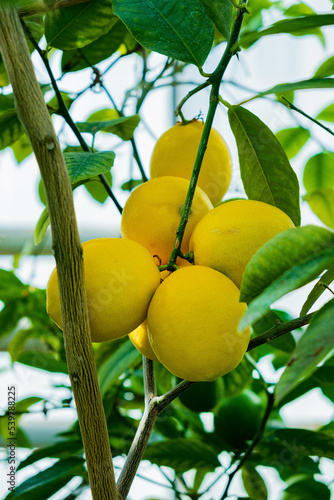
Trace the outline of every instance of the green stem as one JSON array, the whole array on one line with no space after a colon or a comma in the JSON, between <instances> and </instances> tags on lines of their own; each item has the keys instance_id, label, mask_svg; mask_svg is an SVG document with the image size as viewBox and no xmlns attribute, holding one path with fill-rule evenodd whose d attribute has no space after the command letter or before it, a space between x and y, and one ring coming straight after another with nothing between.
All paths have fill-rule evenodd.
<instances>
[{"instance_id":1,"label":"green stem","mask_svg":"<svg viewBox=\"0 0 334 500\"><path fill-rule=\"evenodd\" d=\"M287 99L283 96L280 98L286 102L288 107L293 110L299 113L303 116L307 118L311 121L319 126L325 130L329 133L334 136L334 131L327 127L317 120L304 112L300 109L295 106Z\"/></svg>"},{"instance_id":2,"label":"green stem","mask_svg":"<svg viewBox=\"0 0 334 500\"><path fill-rule=\"evenodd\" d=\"M189 123L189 121L185 119L181 111L182 108L186 101L191 97L203 89L209 86L211 82L207 81L197 86L186 94L186 96L182 99L178 105L175 110L175 116L180 116L182 120L182 122Z\"/></svg>"},{"instance_id":3,"label":"green stem","mask_svg":"<svg viewBox=\"0 0 334 500\"><path fill-rule=\"evenodd\" d=\"M52 86L57 98L58 102L59 108L58 112L64 119L70 127L77 138L82 149L86 152L92 152L90 147L86 143L68 111L67 107L64 101L55 79L48 60L46 56L44 51L42 51L29 30L25 23L21 19L21 23L25 32L35 48L41 58L44 65L50 78ZM122 208L112 191L104 174L100 174L99 177L100 180L107 192L110 198L111 198L120 214L122 214Z\"/></svg>"},{"instance_id":4,"label":"green stem","mask_svg":"<svg viewBox=\"0 0 334 500\"><path fill-rule=\"evenodd\" d=\"M237 12L230 39L222 57L216 69L205 84L211 84L210 101L207 117L204 126L189 186L182 216L176 233L176 237L173 250L168 264L171 265L175 263L177 258L180 254L181 245L186 225L188 221L191 206L195 192L197 182L208 141L218 103L219 90L222 78L227 67L231 59L235 53L233 46L237 43L243 19L246 10L240 8Z\"/></svg>"}]
</instances>

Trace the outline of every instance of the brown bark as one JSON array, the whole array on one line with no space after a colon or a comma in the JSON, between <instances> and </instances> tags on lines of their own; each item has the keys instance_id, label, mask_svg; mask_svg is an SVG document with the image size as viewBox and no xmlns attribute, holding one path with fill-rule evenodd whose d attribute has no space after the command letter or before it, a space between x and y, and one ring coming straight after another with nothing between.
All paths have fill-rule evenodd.
<instances>
[{"instance_id":1,"label":"brown bark","mask_svg":"<svg viewBox=\"0 0 334 500\"><path fill-rule=\"evenodd\" d=\"M30 56L18 15L15 9L10 7L0 7L0 48L13 89L18 114L28 134L40 169L46 192L51 225L53 244L58 272L65 345L69 374L76 404L87 464L93 500L114 500L116 496L115 480L106 422L97 377L90 336L84 278L82 251L76 221L73 203L71 186L63 156L32 65Z\"/></svg>"}]
</instances>

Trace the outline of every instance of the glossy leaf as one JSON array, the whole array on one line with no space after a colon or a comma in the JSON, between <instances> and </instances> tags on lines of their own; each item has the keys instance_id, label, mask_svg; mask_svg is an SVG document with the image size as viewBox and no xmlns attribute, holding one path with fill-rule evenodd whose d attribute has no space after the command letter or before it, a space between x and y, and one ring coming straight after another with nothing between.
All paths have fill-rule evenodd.
<instances>
[{"instance_id":1,"label":"glossy leaf","mask_svg":"<svg viewBox=\"0 0 334 500\"><path fill-rule=\"evenodd\" d=\"M10 109L0 114L0 150L1 150L12 144L19 139L22 134L24 133L24 129L18 117L15 109Z\"/></svg>"},{"instance_id":2,"label":"glossy leaf","mask_svg":"<svg viewBox=\"0 0 334 500\"><path fill-rule=\"evenodd\" d=\"M320 500L330 500L331 496L331 493L327 485L322 482L317 481L311 477L307 477L303 479L295 482L294 482L285 489L283 493L282 500L297 500L309 498Z\"/></svg>"},{"instance_id":3,"label":"glossy leaf","mask_svg":"<svg viewBox=\"0 0 334 500\"><path fill-rule=\"evenodd\" d=\"M334 438L324 433L301 429L278 429L274 431L274 435L284 444L289 445L295 448L302 453L306 455L321 457L325 457L330 459L334 459Z\"/></svg>"},{"instance_id":4,"label":"glossy leaf","mask_svg":"<svg viewBox=\"0 0 334 500\"><path fill-rule=\"evenodd\" d=\"M263 96L271 94L276 94L280 95L282 93L299 90L317 89L326 88L334 88L334 78L313 78L315 79L304 80L295 82L279 84L267 90L263 91L258 94L259 96Z\"/></svg>"},{"instance_id":5,"label":"glossy leaf","mask_svg":"<svg viewBox=\"0 0 334 500\"><path fill-rule=\"evenodd\" d=\"M306 143L311 135L309 130L305 129L301 127L296 127L294 128L284 129L277 132L276 135L277 138L283 147L289 159L290 159L297 155L302 148Z\"/></svg>"},{"instance_id":6,"label":"glossy leaf","mask_svg":"<svg viewBox=\"0 0 334 500\"><path fill-rule=\"evenodd\" d=\"M239 106L232 106L228 112L230 124L237 143L241 174L244 187L248 198L264 202L276 206L289 215L295 225L300 225L299 188L298 179L290 164L283 148L271 130L256 116L246 109Z\"/></svg>"},{"instance_id":7,"label":"glossy leaf","mask_svg":"<svg viewBox=\"0 0 334 500\"><path fill-rule=\"evenodd\" d=\"M108 172L113 165L113 162L115 157L115 153L111 151L102 151L104 152L91 153L87 152L79 153L64 153L65 162L69 173L71 184L73 184L96 176Z\"/></svg>"},{"instance_id":8,"label":"glossy leaf","mask_svg":"<svg viewBox=\"0 0 334 500\"><path fill-rule=\"evenodd\" d=\"M82 441L76 441L72 440L63 441L50 446L40 448L35 450L25 459L21 461L17 469L18 470L22 469L42 459L50 457L51 458L58 458L67 459L73 457L73 455L83 449Z\"/></svg>"},{"instance_id":9,"label":"glossy leaf","mask_svg":"<svg viewBox=\"0 0 334 500\"><path fill-rule=\"evenodd\" d=\"M95 134L100 131L112 133L118 136L125 141L133 138L133 134L135 129L138 125L140 121L139 114L134 115L125 117L120 117L113 120L103 121L94 121L78 122L77 125L80 131L84 133L88 133Z\"/></svg>"},{"instance_id":10,"label":"glossy leaf","mask_svg":"<svg viewBox=\"0 0 334 500\"><path fill-rule=\"evenodd\" d=\"M283 311L277 310L270 310L266 315L253 325L253 329L257 336L262 334L275 327L280 323L284 323L292 320L293 318L289 315ZM280 337L263 346L259 347L259 349L268 349L271 353L273 349L277 349L282 352L290 354L295 347L296 343L291 333L288 333Z\"/></svg>"},{"instance_id":11,"label":"glossy leaf","mask_svg":"<svg viewBox=\"0 0 334 500\"><path fill-rule=\"evenodd\" d=\"M314 78L323 78L334 75L334 56L332 56L321 64L315 73Z\"/></svg>"},{"instance_id":12,"label":"glossy leaf","mask_svg":"<svg viewBox=\"0 0 334 500\"><path fill-rule=\"evenodd\" d=\"M300 313L300 317L308 313L308 312L321 295L323 294L326 289L325 285L329 286L334 280L334 265L332 265L321 277L309 294L304 304Z\"/></svg>"},{"instance_id":13,"label":"glossy leaf","mask_svg":"<svg viewBox=\"0 0 334 500\"><path fill-rule=\"evenodd\" d=\"M317 120L321 120L330 122L334 122L334 104L332 104L322 110L316 117Z\"/></svg>"},{"instance_id":14,"label":"glossy leaf","mask_svg":"<svg viewBox=\"0 0 334 500\"><path fill-rule=\"evenodd\" d=\"M230 36L232 17L233 8L232 4L230 0L200 0L200 2L204 7L206 13L211 20L214 24L219 32L224 36L226 40L229 40Z\"/></svg>"},{"instance_id":15,"label":"glossy leaf","mask_svg":"<svg viewBox=\"0 0 334 500\"><path fill-rule=\"evenodd\" d=\"M3 95L5 94L0 94L0 112L6 111L12 109L16 108L15 107L14 95L13 94L9 94Z\"/></svg>"},{"instance_id":16,"label":"glossy leaf","mask_svg":"<svg viewBox=\"0 0 334 500\"><path fill-rule=\"evenodd\" d=\"M128 32L121 20L117 20L113 27L105 34L99 37L98 39L82 48L76 50L63 52L62 59L62 68L63 72L76 71L95 65L111 56L120 46L125 36Z\"/></svg>"},{"instance_id":17,"label":"glossy leaf","mask_svg":"<svg viewBox=\"0 0 334 500\"><path fill-rule=\"evenodd\" d=\"M334 25L334 14L318 14L316 15L311 15L297 18L278 21L271 26L260 31L251 33L247 33L242 36L239 43L242 45L248 45L265 36L284 33L291 34L295 34L304 31L307 33L309 29L325 26Z\"/></svg>"},{"instance_id":18,"label":"glossy leaf","mask_svg":"<svg viewBox=\"0 0 334 500\"><path fill-rule=\"evenodd\" d=\"M192 63L198 66L203 65L210 51L212 45L214 34L213 24L207 16L202 5L196 0L171 0L167 2L163 0L113 0L114 13L119 16L137 41L145 48L187 63Z\"/></svg>"},{"instance_id":19,"label":"glossy leaf","mask_svg":"<svg viewBox=\"0 0 334 500\"><path fill-rule=\"evenodd\" d=\"M199 440L188 438L179 438L175 439L168 439L164 441L155 443L148 445L143 458L159 466L167 466L179 472L186 471L192 469L204 468L212 470L220 466L220 462L218 461L216 452L211 447Z\"/></svg>"},{"instance_id":20,"label":"glossy leaf","mask_svg":"<svg viewBox=\"0 0 334 500\"><path fill-rule=\"evenodd\" d=\"M50 467L38 473L26 480L18 486L15 489L8 498L18 500L28 500L45 499L49 498L60 489L66 485L74 476L86 474L83 465L83 460L81 459L70 458L66 460L60 460Z\"/></svg>"},{"instance_id":21,"label":"glossy leaf","mask_svg":"<svg viewBox=\"0 0 334 500\"><path fill-rule=\"evenodd\" d=\"M102 397L125 371L141 360L141 355L133 345L129 339L126 340L109 358L102 366L99 371L98 376Z\"/></svg>"},{"instance_id":22,"label":"glossy leaf","mask_svg":"<svg viewBox=\"0 0 334 500\"><path fill-rule=\"evenodd\" d=\"M258 472L252 465L247 464L242 467L242 480L246 491L250 496L251 498L255 498L258 500L267 500L268 494L267 488L265 483L262 477Z\"/></svg>"},{"instance_id":23,"label":"glossy leaf","mask_svg":"<svg viewBox=\"0 0 334 500\"><path fill-rule=\"evenodd\" d=\"M94 0L69 7L48 12L45 17L45 35L48 45L63 50L71 50L77 48L84 47L109 31L113 25L117 22L117 17L113 15L112 5L110 0Z\"/></svg>"},{"instance_id":24,"label":"glossy leaf","mask_svg":"<svg viewBox=\"0 0 334 500\"><path fill-rule=\"evenodd\" d=\"M333 335L334 327L334 299L329 302L313 317L309 326L298 342L294 351L275 389L275 400L279 403L293 388L297 386L300 380L309 376L315 371L317 366L334 348L334 339Z\"/></svg>"},{"instance_id":25,"label":"glossy leaf","mask_svg":"<svg viewBox=\"0 0 334 500\"><path fill-rule=\"evenodd\" d=\"M328 151L324 151L310 158L307 162L304 169L303 179L303 183L307 192L312 192L316 190L330 188L334 188L334 153Z\"/></svg>"},{"instance_id":26,"label":"glossy leaf","mask_svg":"<svg viewBox=\"0 0 334 500\"><path fill-rule=\"evenodd\" d=\"M326 225L331 228L334 228L334 189L320 189L304 195L304 198L308 203L311 209L316 216Z\"/></svg>"},{"instance_id":27,"label":"glossy leaf","mask_svg":"<svg viewBox=\"0 0 334 500\"><path fill-rule=\"evenodd\" d=\"M286 294L306 284L314 279L334 262L334 233L318 226L305 226L285 231L277 235L265 244L253 257L246 268L241 288L241 302L251 302L239 326L242 331L248 324L252 324L266 314L271 304Z\"/></svg>"},{"instance_id":28,"label":"glossy leaf","mask_svg":"<svg viewBox=\"0 0 334 500\"><path fill-rule=\"evenodd\" d=\"M245 388L251 384L252 377L253 367L248 360L244 357L236 368L222 377L224 385L224 398L233 397L241 393Z\"/></svg>"},{"instance_id":29,"label":"glossy leaf","mask_svg":"<svg viewBox=\"0 0 334 500\"><path fill-rule=\"evenodd\" d=\"M35 245L38 245L43 239L46 233L48 227L50 223L50 220L48 211L47 206L43 211L35 227L34 232L34 241Z\"/></svg>"},{"instance_id":30,"label":"glossy leaf","mask_svg":"<svg viewBox=\"0 0 334 500\"><path fill-rule=\"evenodd\" d=\"M59 373L68 373L67 364L63 361L56 359L53 355L42 352L32 351L25 351L19 355L16 361L20 363L25 364L29 366L50 372Z\"/></svg>"}]
</instances>

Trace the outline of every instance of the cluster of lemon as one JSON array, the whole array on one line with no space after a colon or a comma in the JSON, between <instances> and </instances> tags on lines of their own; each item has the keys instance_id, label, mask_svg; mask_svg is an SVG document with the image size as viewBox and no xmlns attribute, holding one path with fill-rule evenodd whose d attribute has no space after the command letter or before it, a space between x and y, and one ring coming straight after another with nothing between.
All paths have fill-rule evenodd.
<instances>
[{"instance_id":1,"label":"cluster of lemon","mask_svg":"<svg viewBox=\"0 0 334 500\"><path fill-rule=\"evenodd\" d=\"M218 132L212 128L181 247L182 255L192 251L194 255L194 265L183 259L176 261L179 268L175 272L165 271L160 273L157 265L168 263L175 241L176 231L182 214L191 175L203 128L202 122L194 121L187 125L176 124L157 141L151 160L151 180L137 187L131 194L124 207L121 225L122 238L105 238L88 241L83 244L85 276L92 341L100 342L117 338L127 335L142 354L151 359L159 361L176 376L193 381L211 381L234 369L244 356L250 337L250 328L239 333L238 324L247 307L239 301L239 289L245 268L251 257L262 245L276 234L294 225L289 217L276 207L252 200L233 200L218 205L228 188L231 178L231 158L226 144ZM47 310L51 318L61 327L61 314L56 270L54 270L47 285Z\"/></svg>"}]
</instances>

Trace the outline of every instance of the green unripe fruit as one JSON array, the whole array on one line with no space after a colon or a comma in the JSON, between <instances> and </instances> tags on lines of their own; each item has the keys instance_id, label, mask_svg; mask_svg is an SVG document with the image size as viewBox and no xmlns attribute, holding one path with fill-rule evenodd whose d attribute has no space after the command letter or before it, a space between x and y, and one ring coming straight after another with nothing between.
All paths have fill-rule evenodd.
<instances>
[{"instance_id":1,"label":"green unripe fruit","mask_svg":"<svg viewBox=\"0 0 334 500\"><path fill-rule=\"evenodd\" d=\"M222 443L227 450L241 450L247 448L247 442L254 438L263 418L265 407L260 397L249 390L245 390L236 397L225 399L220 406L214 419L214 423L216 432L221 439Z\"/></svg>"},{"instance_id":2,"label":"green unripe fruit","mask_svg":"<svg viewBox=\"0 0 334 500\"><path fill-rule=\"evenodd\" d=\"M181 394L179 398L183 405L189 409L195 412L199 413L204 412L208 412L212 411L219 402L222 396L223 390L222 379L218 379L211 382L199 382L192 386ZM178 382L182 380L179 378Z\"/></svg>"}]
</instances>

